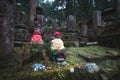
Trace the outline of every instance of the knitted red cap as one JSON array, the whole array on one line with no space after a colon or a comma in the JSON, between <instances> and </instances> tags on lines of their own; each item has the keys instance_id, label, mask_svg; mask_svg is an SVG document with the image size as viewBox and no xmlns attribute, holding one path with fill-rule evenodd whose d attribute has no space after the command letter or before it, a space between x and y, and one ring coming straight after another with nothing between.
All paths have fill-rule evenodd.
<instances>
[{"instance_id":1,"label":"knitted red cap","mask_svg":"<svg viewBox=\"0 0 120 80\"><path fill-rule=\"evenodd\" d=\"M61 33L57 31L57 32L54 33L54 36L58 35L62 34Z\"/></svg>"}]
</instances>

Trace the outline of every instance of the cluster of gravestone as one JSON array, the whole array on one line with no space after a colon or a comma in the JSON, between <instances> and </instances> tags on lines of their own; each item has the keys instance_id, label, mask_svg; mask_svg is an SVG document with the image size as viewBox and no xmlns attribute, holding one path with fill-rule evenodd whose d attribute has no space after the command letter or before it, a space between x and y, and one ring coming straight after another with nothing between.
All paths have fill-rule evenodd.
<instances>
[{"instance_id":1,"label":"cluster of gravestone","mask_svg":"<svg viewBox=\"0 0 120 80\"><path fill-rule=\"evenodd\" d=\"M15 28L15 41L14 46L20 46L25 45L22 43L29 41L30 37L30 35L26 25L25 26L26 14L23 12L17 12L17 16L16 19L17 17Z\"/></svg>"},{"instance_id":2,"label":"cluster of gravestone","mask_svg":"<svg viewBox=\"0 0 120 80\"><path fill-rule=\"evenodd\" d=\"M41 7L37 5L37 0L34 2L36 3L33 8L32 6L30 9L29 17L30 15L29 20L28 19L27 21L27 16L25 12L18 10L16 12L16 17L15 32L15 42L14 46L23 46L24 44L22 43L27 42L31 41L30 40L30 38L32 34L35 29L42 29L43 27L43 20L44 16L42 14L43 12ZM28 24L24 24L27 22L28 21ZM33 4L32 2L31 5ZM17 6L20 7L22 6Z\"/></svg>"},{"instance_id":3,"label":"cluster of gravestone","mask_svg":"<svg viewBox=\"0 0 120 80\"><path fill-rule=\"evenodd\" d=\"M111 25L111 20L114 21L113 18L114 17L108 17L113 13L114 15L114 9L110 8L108 9L107 9L102 12L98 10L94 11L93 14L94 15L93 18L93 27L91 28L86 24L89 23L84 21L79 23L78 24L77 26L76 21L76 17L75 19L74 15L68 15L67 19L67 23L66 27L67 26L66 30L64 30L63 34L64 34L63 38L65 42L65 45L68 46L72 45L73 46L80 46L80 45L82 46L87 44L87 42L92 41L99 41L99 43L107 42L111 41L111 40L115 42L115 41L111 39L113 38L106 38L111 35L113 36L111 37L118 35L119 37L119 29L117 29L117 32L116 29L117 28L119 28L119 22L116 26L116 24L115 25ZM31 38L27 36L29 36L29 31L28 33L27 28L25 24L25 20L26 20L25 18L26 16L24 12L17 12L16 16L17 14L15 29L15 38L16 44L22 43L19 41L26 41ZM31 20L33 16L34 17L33 22L32 22L34 26L34 30L36 28L43 28L43 20L44 18L43 13L43 9L39 6L36 5L33 9L30 10L35 12L33 13L31 13ZM57 22L53 21L54 22L53 27L57 25L56 24L56 23ZM117 8L118 13L120 12L119 9L119 4L118 6L118 10ZM109 35L103 38L107 33ZM56 29L55 29L56 27L54 28L54 32ZM43 33L48 33L44 31ZM113 27L112 26L115 26L113 30ZM109 30L108 27L111 27ZM103 35L102 37L101 39L101 35ZM118 40L118 37L114 37L117 38ZM33 14L37 13L36 14L36 15ZM110 33L113 32L113 34ZM118 32L117 34L115 33ZM104 20L104 24L103 22Z\"/></svg>"}]
</instances>

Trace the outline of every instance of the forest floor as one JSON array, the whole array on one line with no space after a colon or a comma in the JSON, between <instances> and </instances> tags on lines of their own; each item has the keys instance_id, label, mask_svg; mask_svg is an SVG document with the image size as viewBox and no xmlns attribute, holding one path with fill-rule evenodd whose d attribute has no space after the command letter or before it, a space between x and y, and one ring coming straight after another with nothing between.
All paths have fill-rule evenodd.
<instances>
[{"instance_id":1,"label":"forest floor","mask_svg":"<svg viewBox=\"0 0 120 80\"><path fill-rule=\"evenodd\" d=\"M49 61L49 65L51 68L52 69L44 70L35 71L32 69L32 65L36 63L43 64L45 63L45 60L38 61L28 62L22 65L20 69L18 69L20 59L23 52L23 48L21 47L16 47L15 49L15 53L6 58L3 58L6 60L3 60L0 64L1 65L0 70L0 80L32 80L37 80L42 76L41 80L67 80L68 76L64 73L67 73L69 73L64 71L69 71L72 68L79 67L83 65L83 64L90 63L96 63L104 72L106 76L103 76L103 73L102 75L104 79L102 80L108 80L108 78L114 76L114 75L108 77L108 75L110 75L112 73L116 74L120 69L120 62L119 64L120 59L108 58L110 59L104 59L100 58L99 60L96 59L92 61L86 61L85 58L84 58L78 55L88 56L86 57L90 58L91 56L91 58L97 55L97 59L99 55L99 57L107 56L105 55L119 56L120 54L120 50L116 49L103 47L99 46L88 46L84 47L68 47L66 51L66 61L69 65L61 69L58 68L57 63L53 61ZM74 76L78 74L76 72ZM90 80L88 79L82 79L85 80ZM52 75L56 75L55 77L53 76ZM71 80L75 80L73 79L68 79ZM60 72L62 71L63 69L63 72ZM46 74L47 76L47 77L45 76ZM52 77L51 78L51 79L48 78ZM65 77L63 76L66 76L66 78ZM57 72L57 76L56 74ZM49 75L50 73L51 75Z\"/></svg>"}]
</instances>

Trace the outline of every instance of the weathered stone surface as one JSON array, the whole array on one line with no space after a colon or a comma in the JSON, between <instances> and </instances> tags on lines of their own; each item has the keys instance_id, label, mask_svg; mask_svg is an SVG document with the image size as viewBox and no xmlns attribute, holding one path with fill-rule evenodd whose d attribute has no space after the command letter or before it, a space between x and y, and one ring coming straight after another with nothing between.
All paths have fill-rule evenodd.
<instances>
[{"instance_id":1,"label":"weathered stone surface","mask_svg":"<svg viewBox=\"0 0 120 80\"><path fill-rule=\"evenodd\" d=\"M88 27L86 22L81 22L80 24L79 22L80 32L78 32L78 36L77 36L79 40L80 44L83 43L87 42L88 40Z\"/></svg>"},{"instance_id":2,"label":"weathered stone surface","mask_svg":"<svg viewBox=\"0 0 120 80\"><path fill-rule=\"evenodd\" d=\"M98 26L102 26L101 21L101 11L100 10L96 10L95 12L94 10L93 17L93 24L95 27Z\"/></svg>"},{"instance_id":3,"label":"weathered stone surface","mask_svg":"<svg viewBox=\"0 0 120 80\"><path fill-rule=\"evenodd\" d=\"M78 54L78 56L84 59L89 62L96 61L109 60L119 59L120 57L120 55L114 55L116 56L110 55L101 56L95 55L84 55Z\"/></svg>"},{"instance_id":4,"label":"weathered stone surface","mask_svg":"<svg viewBox=\"0 0 120 80\"><path fill-rule=\"evenodd\" d=\"M44 27L43 26L44 16L40 14L37 14L36 16L37 20L36 27L39 27L40 29Z\"/></svg>"},{"instance_id":5,"label":"weathered stone surface","mask_svg":"<svg viewBox=\"0 0 120 80\"><path fill-rule=\"evenodd\" d=\"M17 24L24 24L26 19L26 15L25 12L18 12L17 17Z\"/></svg>"},{"instance_id":6,"label":"weathered stone surface","mask_svg":"<svg viewBox=\"0 0 120 80\"><path fill-rule=\"evenodd\" d=\"M103 31L100 36L97 37L97 42L98 40L99 45L103 45L108 47L119 48L120 47L119 43L120 45L120 36L119 38L120 34L120 27L119 29L120 22L116 23L109 25L104 27L106 28L103 28Z\"/></svg>"},{"instance_id":7,"label":"weathered stone surface","mask_svg":"<svg viewBox=\"0 0 120 80\"><path fill-rule=\"evenodd\" d=\"M62 33L64 34L63 39L63 40L65 44L65 46L79 46L79 42L77 36L77 34L72 32L65 32L67 33Z\"/></svg>"},{"instance_id":8,"label":"weathered stone surface","mask_svg":"<svg viewBox=\"0 0 120 80\"><path fill-rule=\"evenodd\" d=\"M87 36L88 28L87 24L81 24L80 28L80 32L83 36Z\"/></svg>"},{"instance_id":9,"label":"weathered stone surface","mask_svg":"<svg viewBox=\"0 0 120 80\"><path fill-rule=\"evenodd\" d=\"M73 15L69 15L67 18L67 30L70 31L75 31L76 24L76 20L74 16Z\"/></svg>"}]
</instances>

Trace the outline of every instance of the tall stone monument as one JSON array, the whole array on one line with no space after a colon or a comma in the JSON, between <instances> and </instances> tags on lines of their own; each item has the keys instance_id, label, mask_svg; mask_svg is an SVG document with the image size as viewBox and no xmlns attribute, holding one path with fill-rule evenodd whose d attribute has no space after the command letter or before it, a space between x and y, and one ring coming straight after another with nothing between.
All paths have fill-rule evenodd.
<instances>
[{"instance_id":1,"label":"tall stone monument","mask_svg":"<svg viewBox=\"0 0 120 80\"><path fill-rule=\"evenodd\" d=\"M67 30L70 31L75 31L76 23L76 19L73 15L69 15L67 18Z\"/></svg>"},{"instance_id":2,"label":"tall stone monument","mask_svg":"<svg viewBox=\"0 0 120 80\"><path fill-rule=\"evenodd\" d=\"M96 26L101 26L102 25L101 18L101 11L99 10L97 10L93 12L93 25Z\"/></svg>"},{"instance_id":3,"label":"tall stone monument","mask_svg":"<svg viewBox=\"0 0 120 80\"><path fill-rule=\"evenodd\" d=\"M36 9L36 18L35 16L36 20L35 23L36 21L35 26L36 27L40 29L44 28L43 27L44 18L43 14L43 10L41 6L37 6Z\"/></svg>"},{"instance_id":4,"label":"tall stone monument","mask_svg":"<svg viewBox=\"0 0 120 80\"><path fill-rule=\"evenodd\" d=\"M87 42L88 28L88 27L86 22L82 22L80 26L80 41L85 42Z\"/></svg>"},{"instance_id":5,"label":"tall stone monument","mask_svg":"<svg viewBox=\"0 0 120 80\"><path fill-rule=\"evenodd\" d=\"M99 10L97 10L93 12L93 27L95 36L97 36L97 29L99 28L96 28L102 26L101 13L101 11Z\"/></svg>"}]
</instances>

